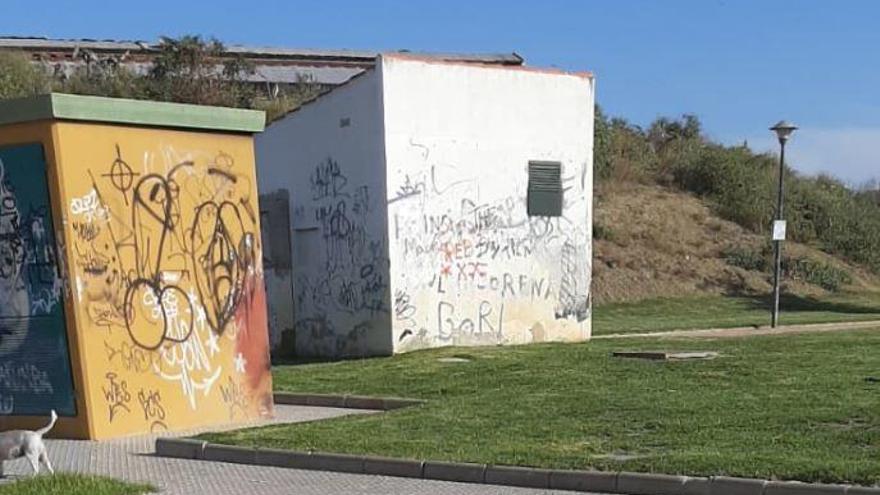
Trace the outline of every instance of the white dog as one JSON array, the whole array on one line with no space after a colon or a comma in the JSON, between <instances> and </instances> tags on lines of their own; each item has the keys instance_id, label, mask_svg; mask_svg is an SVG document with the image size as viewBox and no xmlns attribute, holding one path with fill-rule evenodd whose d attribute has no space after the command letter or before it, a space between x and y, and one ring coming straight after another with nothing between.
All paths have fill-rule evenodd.
<instances>
[{"instance_id":1,"label":"white dog","mask_svg":"<svg viewBox=\"0 0 880 495\"><path fill-rule=\"evenodd\" d=\"M54 427L57 417L56 411L52 409L50 422L43 428L36 431L18 430L9 431L0 433L0 477L3 477L3 461L26 457L32 466L35 475L39 473L39 465L40 461L45 465L49 472L55 474L48 457L42 437Z\"/></svg>"}]
</instances>

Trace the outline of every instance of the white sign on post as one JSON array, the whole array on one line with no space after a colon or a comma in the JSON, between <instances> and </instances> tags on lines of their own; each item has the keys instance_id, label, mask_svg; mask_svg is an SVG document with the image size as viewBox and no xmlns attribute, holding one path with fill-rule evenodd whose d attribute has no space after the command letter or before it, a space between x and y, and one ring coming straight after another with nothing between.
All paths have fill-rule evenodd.
<instances>
[{"instance_id":1,"label":"white sign on post","mask_svg":"<svg viewBox=\"0 0 880 495\"><path fill-rule=\"evenodd\" d=\"M772 241L784 241L786 237L786 220L774 220L772 228Z\"/></svg>"}]
</instances>

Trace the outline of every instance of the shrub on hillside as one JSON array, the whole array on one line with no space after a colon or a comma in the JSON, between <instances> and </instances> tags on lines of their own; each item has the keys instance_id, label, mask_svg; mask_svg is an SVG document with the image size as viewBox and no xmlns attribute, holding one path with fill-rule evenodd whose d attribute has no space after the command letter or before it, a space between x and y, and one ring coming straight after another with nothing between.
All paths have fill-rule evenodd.
<instances>
[{"instance_id":1,"label":"shrub on hillside","mask_svg":"<svg viewBox=\"0 0 880 495\"><path fill-rule=\"evenodd\" d=\"M825 251L842 254L850 259L866 265L877 271L880 266L880 208L868 197L856 193L838 181L826 176L820 176L814 179L799 178L795 180L790 194L792 205L791 211L798 240L807 242L816 241Z\"/></svg>"},{"instance_id":2,"label":"shrub on hillside","mask_svg":"<svg viewBox=\"0 0 880 495\"><path fill-rule=\"evenodd\" d=\"M843 286L852 283L852 277L847 271L826 263L808 258L800 257L795 258L783 255L781 266L781 270L784 279L793 279L817 286L832 292L840 290ZM733 246L722 254L726 262L731 265L748 270L760 272L770 277L773 272L773 248L768 244L764 248L757 250L745 247Z\"/></svg>"},{"instance_id":3,"label":"shrub on hillside","mask_svg":"<svg viewBox=\"0 0 880 495\"><path fill-rule=\"evenodd\" d=\"M42 67L31 64L27 56L21 53L9 52L0 52L0 99L10 99L36 95L44 93L50 89L50 77Z\"/></svg>"},{"instance_id":4,"label":"shrub on hillside","mask_svg":"<svg viewBox=\"0 0 880 495\"><path fill-rule=\"evenodd\" d=\"M736 246L729 249L722 256L728 264L747 270L752 271L766 272L768 269L768 260L766 254L762 251L758 251L745 247Z\"/></svg>"},{"instance_id":5,"label":"shrub on hillside","mask_svg":"<svg viewBox=\"0 0 880 495\"><path fill-rule=\"evenodd\" d=\"M603 240L612 241L616 240L616 236L614 230L610 227L604 224L594 221L592 228L592 233L593 239L599 240Z\"/></svg>"},{"instance_id":6,"label":"shrub on hillside","mask_svg":"<svg viewBox=\"0 0 880 495\"><path fill-rule=\"evenodd\" d=\"M645 131L620 119L609 120L601 112L597 112L597 140L600 133L603 145L595 147L595 162L601 167L596 174L599 181L647 180L689 191L709 201L718 214L755 232L767 235L775 214L778 163L776 156L755 153L745 145L727 146L712 142L701 134L699 121L693 116L685 116L678 120L658 119ZM786 167L784 216L787 220L789 239L816 245L827 252L841 256L880 272L880 207L877 200L878 195L855 191L828 176L806 177Z\"/></svg>"},{"instance_id":7,"label":"shrub on hillside","mask_svg":"<svg viewBox=\"0 0 880 495\"><path fill-rule=\"evenodd\" d=\"M852 283L852 276L846 271L829 264L805 258L791 259L793 258L783 258L782 268L783 274L793 279L802 280L807 283L821 287L826 290L834 292L839 290L845 285Z\"/></svg>"},{"instance_id":8,"label":"shrub on hillside","mask_svg":"<svg viewBox=\"0 0 880 495\"><path fill-rule=\"evenodd\" d=\"M639 128L630 124L625 119L615 118L609 120L597 106L595 116L594 163L594 172L599 181L626 182L638 182L651 178L651 170L656 162L656 155L644 137L644 132Z\"/></svg>"},{"instance_id":9,"label":"shrub on hillside","mask_svg":"<svg viewBox=\"0 0 880 495\"><path fill-rule=\"evenodd\" d=\"M674 184L683 189L707 198L711 201L720 215L756 232L761 232L766 230L774 210L772 172L768 157L754 154L744 147L728 147L712 144L706 144L681 156L670 168Z\"/></svg>"}]
</instances>

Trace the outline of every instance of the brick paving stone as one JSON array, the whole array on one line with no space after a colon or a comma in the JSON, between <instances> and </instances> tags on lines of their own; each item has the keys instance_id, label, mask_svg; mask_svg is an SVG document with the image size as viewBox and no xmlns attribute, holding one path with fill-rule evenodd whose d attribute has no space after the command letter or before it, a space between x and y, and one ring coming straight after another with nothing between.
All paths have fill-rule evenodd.
<instances>
[{"instance_id":1,"label":"brick paving stone","mask_svg":"<svg viewBox=\"0 0 880 495\"><path fill-rule=\"evenodd\" d=\"M97 442L91 441L46 439L49 455L56 470L102 475L135 482L145 482L156 486L163 495L332 495L336 494L371 495L459 494L514 495L543 494L565 495L573 492L526 489L480 484L471 484L392 477L293 469L157 457L153 455L156 435L149 435ZM277 405L275 420L255 424L302 422L351 414L373 413L372 411L315 407ZM5 463L6 478L0 480L0 484L30 476L31 468L24 459ZM175 434L165 433L161 436L188 436L205 430L194 430Z\"/></svg>"}]
</instances>

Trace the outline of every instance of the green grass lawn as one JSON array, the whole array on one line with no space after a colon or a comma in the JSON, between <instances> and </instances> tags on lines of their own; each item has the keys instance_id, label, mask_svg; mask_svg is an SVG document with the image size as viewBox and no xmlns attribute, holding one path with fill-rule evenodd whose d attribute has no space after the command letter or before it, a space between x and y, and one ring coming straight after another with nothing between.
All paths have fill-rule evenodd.
<instances>
[{"instance_id":1,"label":"green grass lawn","mask_svg":"<svg viewBox=\"0 0 880 495\"><path fill-rule=\"evenodd\" d=\"M132 484L108 478L60 473L55 475L43 475L35 477L28 477L21 480L0 485L0 495L139 495L154 492L153 486L138 484Z\"/></svg>"},{"instance_id":2,"label":"green grass lawn","mask_svg":"<svg viewBox=\"0 0 880 495\"><path fill-rule=\"evenodd\" d=\"M658 299L637 302L600 305L593 309L593 331L595 335L618 333L631 333L686 329L733 327L770 324L769 298L703 296L701 297ZM844 321L880 320L880 294L869 293L865 294L844 294L832 295L820 300L790 296L783 297L780 304L781 309L780 324L820 323Z\"/></svg>"},{"instance_id":3,"label":"green grass lawn","mask_svg":"<svg viewBox=\"0 0 880 495\"><path fill-rule=\"evenodd\" d=\"M541 467L642 471L703 475L721 475L872 484L880 480L880 384L864 380L869 376L880 376L880 329L840 333L753 337L748 339L595 341L587 343L421 351L388 358L279 367L273 371L277 390L427 398L427 405L381 414L205 435L209 441L269 447ZM658 349L716 350L722 355L713 361L655 362L610 357L610 352L619 349ZM462 356L470 362L442 363L438 357Z\"/></svg>"}]
</instances>

